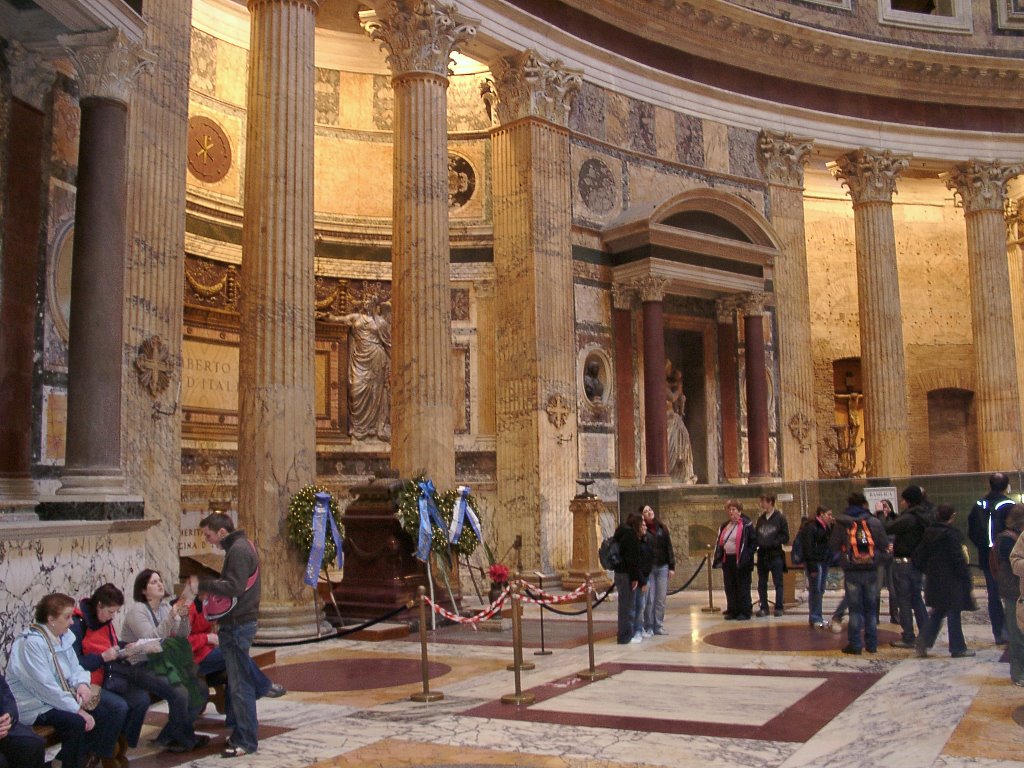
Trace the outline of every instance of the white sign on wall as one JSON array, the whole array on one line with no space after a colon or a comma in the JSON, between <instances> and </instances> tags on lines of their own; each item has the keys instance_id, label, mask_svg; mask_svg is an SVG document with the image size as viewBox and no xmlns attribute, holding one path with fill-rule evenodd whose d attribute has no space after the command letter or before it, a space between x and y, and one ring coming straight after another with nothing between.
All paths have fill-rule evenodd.
<instances>
[{"instance_id":1,"label":"white sign on wall","mask_svg":"<svg viewBox=\"0 0 1024 768\"><path fill-rule=\"evenodd\" d=\"M200 521L211 513L207 511L182 511L179 545L179 556L193 556L201 554L224 554L219 547L208 545L199 526ZM225 512L237 526L237 512L232 509Z\"/></svg>"}]
</instances>

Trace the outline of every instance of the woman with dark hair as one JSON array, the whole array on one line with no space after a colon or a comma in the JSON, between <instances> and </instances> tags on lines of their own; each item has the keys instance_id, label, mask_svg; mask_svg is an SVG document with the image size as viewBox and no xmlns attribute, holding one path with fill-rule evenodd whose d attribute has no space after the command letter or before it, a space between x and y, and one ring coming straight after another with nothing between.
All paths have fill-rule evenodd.
<instances>
[{"instance_id":1,"label":"woman with dark hair","mask_svg":"<svg viewBox=\"0 0 1024 768\"><path fill-rule=\"evenodd\" d=\"M65 594L53 593L45 596L36 607L34 623L13 643L7 669L7 679L23 723L34 725L50 725L56 730L61 743L59 758L63 768L82 768L88 753L97 755L104 768L119 768L119 762L113 757L118 735L123 730L126 708L122 700L118 703L101 695L97 702L90 686L90 673L80 665L74 647L74 637L70 630L75 601Z\"/></svg>"},{"instance_id":2,"label":"woman with dark hair","mask_svg":"<svg viewBox=\"0 0 1024 768\"><path fill-rule=\"evenodd\" d=\"M797 535L803 555L803 561L808 592L808 613L810 626L817 628L824 627L822 605L829 565L832 558L829 543L833 521L832 510L824 506L818 506L814 517L805 521Z\"/></svg>"},{"instance_id":3,"label":"woman with dark hair","mask_svg":"<svg viewBox=\"0 0 1024 768\"><path fill-rule=\"evenodd\" d=\"M674 575L675 561L671 538L667 527L663 524L649 505L645 505L641 511L647 530L647 537L651 544L653 552L653 564L649 580L645 603L644 622L644 633L647 637L666 634L663 626L664 622L669 579Z\"/></svg>"},{"instance_id":4,"label":"woman with dark hair","mask_svg":"<svg viewBox=\"0 0 1024 768\"><path fill-rule=\"evenodd\" d=\"M167 592L160 574L152 569L144 569L135 579L133 593L136 602L126 613L122 634L125 641L130 643L142 640L161 641L171 638L181 638L186 654L187 667L173 679L150 668L147 655L129 654L132 682L168 703L168 722L153 742L172 752L181 753L204 747L209 741L209 736L195 734L193 724L205 703L205 691L196 679L187 638L189 634L188 608L194 595L187 594L173 607L167 600ZM190 695L190 691L203 691L202 702Z\"/></svg>"},{"instance_id":5,"label":"woman with dark hair","mask_svg":"<svg viewBox=\"0 0 1024 768\"><path fill-rule=\"evenodd\" d=\"M126 671L128 665L122 658L131 648L122 648L112 622L124 604L124 595L116 585L107 582L95 590L91 597L82 599L74 611L71 629L76 653L83 668L90 672L92 683L103 687L103 697L124 703L125 714L124 730L119 737L115 757L123 768L128 765L127 749L136 747L150 702L150 697L148 692L129 682Z\"/></svg>"},{"instance_id":6,"label":"woman with dark hair","mask_svg":"<svg viewBox=\"0 0 1024 768\"><path fill-rule=\"evenodd\" d=\"M618 613L617 642L623 644L641 641L635 638L634 621L638 596L647 587L641 568L640 540L644 534L645 526L640 511L631 511L624 523L620 524L613 536L619 543L621 563L614 571L614 582L618 600Z\"/></svg>"},{"instance_id":7,"label":"woman with dark hair","mask_svg":"<svg viewBox=\"0 0 1024 768\"><path fill-rule=\"evenodd\" d=\"M724 586L726 597L726 610L722 616L727 620L750 620L752 615L751 581L756 543L756 538L751 520L743 512L743 504L737 500L731 498L724 505L728 518L719 530L713 561L713 568L722 568Z\"/></svg>"}]
</instances>

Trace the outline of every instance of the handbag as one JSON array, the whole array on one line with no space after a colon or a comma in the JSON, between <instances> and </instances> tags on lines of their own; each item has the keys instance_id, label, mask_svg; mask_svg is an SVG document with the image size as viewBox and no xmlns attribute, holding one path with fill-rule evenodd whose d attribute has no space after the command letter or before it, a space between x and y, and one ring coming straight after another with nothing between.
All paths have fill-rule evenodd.
<instances>
[{"instance_id":1,"label":"handbag","mask_svg":"<svg viewBox=\"0 0 1024 768\"><path fill-rule=\"evenodd\" d=\"M214 622L228 615L234 608L238 601L238 597L227 597L209 593L203 601L202 610L203 614L208 621ZM256 569L247 580L243 594L251 589L255 584L259 576L259 566L257 562ZM251 540L247 541L255 554L257 549Z\"/></svg>"},{"instance_id":2,"label":"handbag","mask_svg":"<svg viewBox=\"0 0 1024 768\"><path fill-rule=\"evenodd\" d=\"M49 635L39 624L32 624L30 629L40 634L46 642L51 655L56 673L57 679L63 689L74 696L76 693L70 686L65 676L57 658L56 653ZM81 702L82 709L88 711L92 711L100 704L102 689L99 684L89 683L90 697L85 701Z\"/></svg>"}]
</instances>

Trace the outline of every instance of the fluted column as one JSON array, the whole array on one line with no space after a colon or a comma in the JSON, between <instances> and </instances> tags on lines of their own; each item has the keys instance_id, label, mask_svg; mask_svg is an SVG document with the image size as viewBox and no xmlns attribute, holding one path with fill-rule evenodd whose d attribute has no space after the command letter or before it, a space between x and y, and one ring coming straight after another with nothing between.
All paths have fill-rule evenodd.
<instances>
[{"instance_id":1,"label":"fluted column","mask_svg":"<svg viewBox=\"0 0 1024 768\"><path fill-rule=\"evenodd\" d=\"M1021 466L1021 408L1017 374L1017 363L1004 212L1007 181L1022 173L1022 166L973 160L956 166L943 177L947 187L955 192L962 204L965 216L970 284L972 324L974 333L975 373L979 453L979 469L986 472L1016 469Z\"/></svg>"},{"instance_id":2,"label":"fluted column","mask_svg":"<svg viewBox=\"0 0 1024 768\"><path fill-rule=\"evenodd\" d=\"M549 573L568 569L572 553L572 521L569 506L577 473L575 352L568 117L571 102L581 83L579 73L528 51L501 59L492 66L498 96L497 111L501 125L492 132L495 272L501 289L497 297L497 467L499 507L519 511L508 523L503 537L523 535L523 566Z\"/></svg>"},{"instance_id":3,"label":"fluted column","mask_svg":"<svg viewBox=\"0 0 1024 768\"><path fill-rule=\"evenodd\" d=\"M647 483L670 483L667 462L667 420L666 415L667 389L665 359L663 303L667 280L650 276L636 280L635 287L640 297L642 307L644 364L643 369L645 446L646 450Z\"/></svg>"},{"instance_id":4,"label":"fluted column","mask_svg":"<svg viewBox=\"0 0 1024 768\"><path fill-rule=\"evenodd\" d=\"M832 174L846 186L853 202L854 209L862 374L864 391L866 460L869 476L903 476L910 473L906 369L892 207L892 198L899 174L908 166L908 159L888 151L878 152L862 149L842 156L829 166Z\"/></svg>"},{"instance_id":5,"label":"fluted column","mask_svg":"<svg viewBox=\"0 0 1024 768\"><path fill-rule=\"evenodd\" d=\"M313 208L314 24L318 0L248 0L251 15L246 144L239 378L239 520L255 541L261 554L263 591L258 638L269 642L316 636L316 625L310 613L308 592L297 575L303 567L293 547L288 545L282 520L291 496L315 478L314 355L314 245Z\"/></svg>"},{"instance_id":6,"label":"fluted column","mask_svg":"<svg viewBox=\"0 0 1024 768\"><path fill-rule=\"evenodd\" d=\"M392 348L391 463L403 478L425 471L441 490L455 486L454 416L452 406L450 278L449 255L447 133L447 88L451 53L475 35L475 25L452 7L428 0L390 0L378 4L377 11L359 12L363 29L384 48L393 75L394 105Z\"/></svg>"},{"instance_id":7,"label":"fluted column","mask_svg":"<svg viewBox=\"0 0 1024 768\"><path fill-rule=\"evenodd\" d=\"M124 496L125 482L121 452L124 267L126 256L126 173L128 101L135 76L153 63L150 55L116 29L57 37L73 62L78 76L81 113L69 332L66 458L59 495Z\"/></svg>"},{"instance_id":8,"label":"fluted column","mask_svg":"<svg viewBox=\"0 0 1024 768\"><path fill-rule=\"evenodd\" d=\"M635 403L634 396L634 367L635 355L632 334L632 314L635 292L631 287L616 284L612 288L612 330L615 347L615 382L618 461L618 478L635 478L637 474Z\"/></svg>"},{"instance_id":9,"label":"fluted column","mask_svg":"<svg viewBox=\"0 0 1024 768\"><path fill-rule=\"evenodd\" d=\"M1008 201L1005 211L1009 265L1009 274L1011 301L1011 310L1014 321L1014 336L1016 361L1024 361L1024 197ZM1021 423L1024 430L1024 366L1017 364L1018 393L1021 404Z\"/></svg>"},{"instance_id":10,"label":"fluted column","mask_svg":"<svg viewBox=\"0 0 1024 768\"><path fill-rule=\"evenodd\" d=\"M737 303L734 297L727 297L716 300L717 342L722 431L723 467L726 481L737 479L741 476L742 468L740 458L740 437L738 377L738 354L736 321Z\"/></svg>"},{"instance_id":11,"label":"fluted column","mask_svg":"<svg viewBox=\"0 0 1024 768\"><path fill-rule=\"evenodd\" d=\"M12 99L4 155L17 161L9 164L3 177L3 209L13 213L3 217L3 246L0 250L0 377L0 512L31 512L37 496L31 476L32 416L32 382L35 330L35 301L39 254L38 246L43 216L43 147L47 146L45 110L55 73L54 68L13 41L5 52L9 69Z\"/></svg>"},{"instance_id":12,"label":"fluted column","mask_svg":"<svg viewBox=\"0 0 1024 768\"><path fill-rule=\"evenodd\" d=\"M742 306L744 317L745 382L747 399L747 421L749 472L751 480L764 480L770 477L768 402L768 396L764 330L765 298L764 293L754 293L743 297Z\"/></svg>"},{"instance_id":13,"label":"fluted column","mask_svg":"<svg viewBox=\"0 0 1024 768\"><path fill-rule=\"evenodd\" d=\"M814 386L804 208L803 201L804 169L814 142L785 134L762 131L759 144L759 159L768 182L772 223L781 240L781 253L774 265L780 382L778 388L780 413L781 473L784 480L815 479L818 473L816 425L814 417Z\"/></svg>"}]
</instances>

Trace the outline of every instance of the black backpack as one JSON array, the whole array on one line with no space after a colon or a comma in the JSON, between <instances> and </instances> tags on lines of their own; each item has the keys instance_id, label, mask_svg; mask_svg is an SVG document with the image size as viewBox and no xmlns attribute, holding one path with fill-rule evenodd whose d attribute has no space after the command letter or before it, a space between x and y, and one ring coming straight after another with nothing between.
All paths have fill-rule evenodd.
<instances>
[{"instance_id":1,"label":"black backpack","mask_svg":"<svg viewBox=\"0 0 1024 768\"><path fill-rule=\"evenodd\" d=\"M619 542L614 536L604 539L599 548L598 552L600 564L607 570L614 570L618 568L622 565L622 559Z\"/></svg>"}]
</instances>

